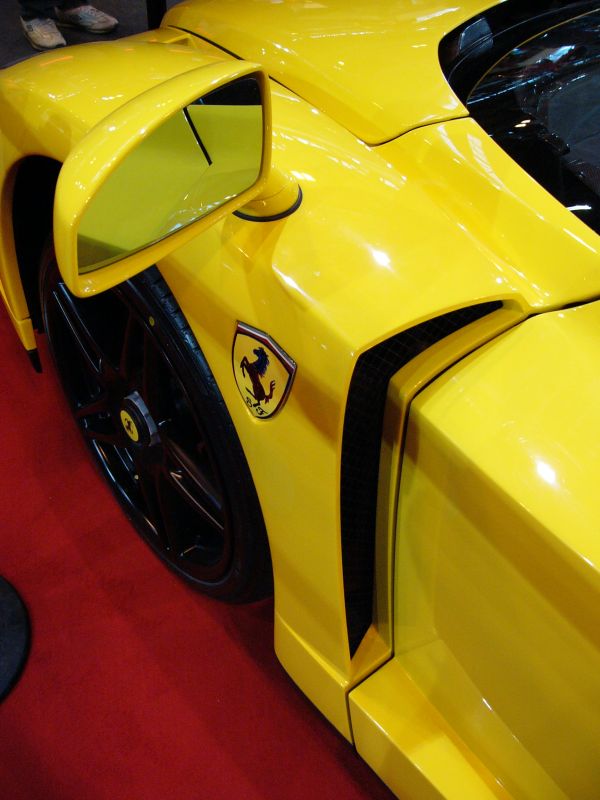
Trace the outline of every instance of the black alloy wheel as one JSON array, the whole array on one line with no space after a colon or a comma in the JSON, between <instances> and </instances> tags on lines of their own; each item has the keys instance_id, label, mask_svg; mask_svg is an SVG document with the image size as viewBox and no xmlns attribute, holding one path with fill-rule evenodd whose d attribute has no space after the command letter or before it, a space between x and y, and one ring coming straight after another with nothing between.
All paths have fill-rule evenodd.
<instances>
[{"instance_id":1,"label":"black alloy wheel","mask_svg":"<svg viewBox=\"0 0 600 800\"><path fill-rule=\"evenodd\" d=\"M59 376L76 420L105 477L139 533L174 570L211 596L238 602L263 598L272 587L269 551L260 509L243 451L214 378L179 307L156 267L106 293L84 299L74 298L61 279L51 246L43 254L40 272L40 297L44 326Z\"/></svg>"}]
</instances>

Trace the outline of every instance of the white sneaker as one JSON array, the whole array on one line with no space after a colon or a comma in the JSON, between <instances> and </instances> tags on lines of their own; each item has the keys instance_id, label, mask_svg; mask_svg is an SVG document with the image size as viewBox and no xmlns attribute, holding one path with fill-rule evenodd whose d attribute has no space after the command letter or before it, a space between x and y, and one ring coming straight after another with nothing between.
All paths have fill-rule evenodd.
<instances>
[{"instance_id":1,"label":"white sneaker","mask_svg":"<svg viewBox=\"0 0 600 800\"><path fill-rule=\"evenodd\" d=\"M66 42L62 35L58 30L54 21L48 18L35 18L28 20L21 18L21 24L26 37L34 49L39 50L49 50L66 46Z\"/></svg>"},{"instance_id":2,"label":"white sneaker","mask_svg":"<svg viewBox=\"0 0 600 800\"><path fill-rule=\"evenodd\" d=\"M117 27L118 23L117 19L101 11L90 5L82 5L75 8L66 9L54 8L59 25L67 27L75 27L97 34L108 33L112 31Z\"/></svg>"}]
</instances>

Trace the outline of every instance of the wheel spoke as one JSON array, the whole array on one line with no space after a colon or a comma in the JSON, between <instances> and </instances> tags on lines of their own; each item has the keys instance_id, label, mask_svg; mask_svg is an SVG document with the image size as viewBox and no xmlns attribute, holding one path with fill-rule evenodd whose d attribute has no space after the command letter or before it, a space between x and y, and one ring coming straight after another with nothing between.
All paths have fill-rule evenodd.
<instances>
[{"instance_id":1,"label":"wheel spoke","mask_svg":"<svg viewBox=\"0 0 600 800\"><path fill-rule=\"evenodd\" d=\"M137 467L132 456L127 448L120 446L122 447L115 448L115 454L121 470L133 484L136 479L134 478L138 473Z\"/></svg>"},{"instance_id":2,"label":"wheel spoke","mask_svg":"<svg viewBox=\"0 0 600 800\"><path fill-rule=\"evenodd\" d=\"M171 546L168 525L169 516L166 514L161 502L160 487L159 483L160 479L158 472L140 470L137 474L140 493L146 508L145 518L152 534L163 550L168 550Z\"/></svg>"},{"instance_id":3,"label":"wheel spoke","mask_svg":"<svg viewBox=\"0 0 600 800\"><path fill-rule=\"evenodd\" d=\"M221 493L209 478L174 441L165 437L163 441L166 457L166 463L164 469L165 475L170 484L193 510L198 514L216 530L223 534L225 526L223 519L223 503Z\"/></svg>"},{"instance_id":4,"label":"wheel spoke","mask_svg":"<svg viewBox=\"0 0 600 800\"><path fill-rule=\"evenodd\" d=\"M101 396L87 403L80 404L74 411L76 419L81 420L94 415L101 414L108 415L109 412L107 396L104 392Z\"/></svg>"},{"instance_id":5,"label":"wheel spoke","mask_svg":"<svg viewBox=\"0 0 600 800\"><path fill-rule=\"evenodd\" d=\"M126 380L140 370L143 359L143 335L140 324L131 310L129 310L123 334L123 338L119 360L119 373Z\"/></svg>"},{"instance_id":6,"label":"wheel spoke","mask_svg":"<svg viewBox=\"0 0 600 800\"><path fill-rule=\"evenodd\" d=\"M81 423L81 428L86 439L96 442L112 445L119 447L121 439L120 433L115 432L110 419L102 419L86 418Z\"/></svg>"},{"instance_id":7,"label":"wheel spoke","mask_svg":"<svg viewBox=\"0 0 600 800\"><path fill-rule=\"evenodd\" d=\"M161 369L162 363L157 354L155 345L149 333L145 333L143 344L143 356L141 382L142 390L142 394L149 409L156 423L159 425L164 421L164 414L163 403L161 402L162 394L165 390L165 385L168 380L168 375L163 375Z\"/></svg>"},{"instance_id":8,"label":"wheel spoke","mask_svg":"<svg viewBox=\"0 0 600 800\"><path fill-rule=\"evenodd\" d=\"M154 474L146 462L130 452L128 448L121 445L114 445L106 447L101 443L95 443L96 449L102 459L105 468L109 474L111 484L131 509L142 518L146 534L157 541L163 550L168 542L160 527L160 515L154 488Z\"/></svg>"},{"instance_id":9,"label":"wheel spoke","mask_svg":"<svg viewBox=\"0 0 600 800\"><path fill-rule=\"evenodd\" d=\"M184 552L185 546L182 535L183 531L179 524L176 516L173 512L172 505L172 497L169 491L169 483L165 478L164 473L157 473L155 480L155 486L158 510L159 515L161 522L161 531L163 538L163 543L166 550L170 551L171 557L176 558L180 557Z\"/></svg>"},{"instance_id":10,"label":"wheel spoke","mask_svg":"<svg viewBox=\"0 0 600 800\"><path fill-rule=\"evenodd\" d=\"M63 284L59 283L57 288L53 292L53 298L55 302L55 308L71 333L71 339L76 346L84 363L89 371L98 379L106 368L106 361L96 342L77 307L74 299Z\"/></svg>"},{"instance_id":11,"label":"wheel spoke","mask_svg":"<svg viewBox=\"0 0 600 800\"><path fill-rule=\"evenodd\" d=\"M73 412L85 437L90 440L118 446L122 439L120 432L115 429L114 423L110 414L107 396L103 394L87 403L80 404Z\"/></svg>"},{"instance_id":12,"label":"wheel spoke","mask_svg":"<svg viewBox=\"0 0 600 800\"><path fill-rule=\"evenodd\" d=\"M132 460L122 446L111 441L105 442L100 438L90 438L91 444L93 450L101 463L110 484L117 493L130 507L135 508L134 496L135 492L134 474L135 470Z\"/></svg>"},{"instance_id":13,"label":"wheel spoke","mask_svg":"<svg viewBox=\"0 0 600 800\"><path fill-rule=\"evenodd\" d=\"M161 465L138 455L135 459L135 473L134 477L145 511L142 511L157 545L172 558L180 556L184 549L184 543L181 538L181 532L171 505L167 482Z\"/></svg>"}]
</instances>

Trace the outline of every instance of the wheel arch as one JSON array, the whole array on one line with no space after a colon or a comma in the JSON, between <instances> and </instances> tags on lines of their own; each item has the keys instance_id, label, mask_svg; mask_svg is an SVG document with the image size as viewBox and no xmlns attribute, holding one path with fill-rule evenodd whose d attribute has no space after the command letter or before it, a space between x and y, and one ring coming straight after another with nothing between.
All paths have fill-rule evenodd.
<instances>
[{"instance_id":1,"label":"wheel arch","mask_svg":"<svg viewBox=\"0 0 600 800\"><path fill-rule=\"evenodd\" d=\"M38 330L42 330L42 322L38 288L38 273L42 250L52 231L52 219L55 190L61 163L47 156L33 155L24 158L14 166L11 206L12 228L16 260L16 265L32 324Z\"/></svg>"}]
</instances>

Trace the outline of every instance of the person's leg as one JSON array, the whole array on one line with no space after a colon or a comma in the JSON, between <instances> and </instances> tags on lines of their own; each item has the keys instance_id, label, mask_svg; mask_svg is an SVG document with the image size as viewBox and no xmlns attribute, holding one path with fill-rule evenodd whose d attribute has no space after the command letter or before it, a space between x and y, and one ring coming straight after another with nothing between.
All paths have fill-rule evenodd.
<instances>
[{"instance_id":1,"label":"person's leg","mask_svg":"<svg viewBox=\"0 0 600 800\"><path fill-rule=\"evenodd\" d=\"M59 5L55 4L56 17L58 21L59 25L67 27L77 27L96 34L108 33L114 30L118 24L118 20L110 15L98 9L91 5L83 5L80 0L65 0Z\"/></svg>"},{"instance_id":2,"label":"person's leg","mask_svg":"<svg viewBox=\"0 0 600 800\"><path fill-rule=\"evenodd\" d=\"M20 7L20 15L22 19L43 18L52 17L55 3L47 0L23 0L19 3Z\"/></svg>"}]
</instances>

